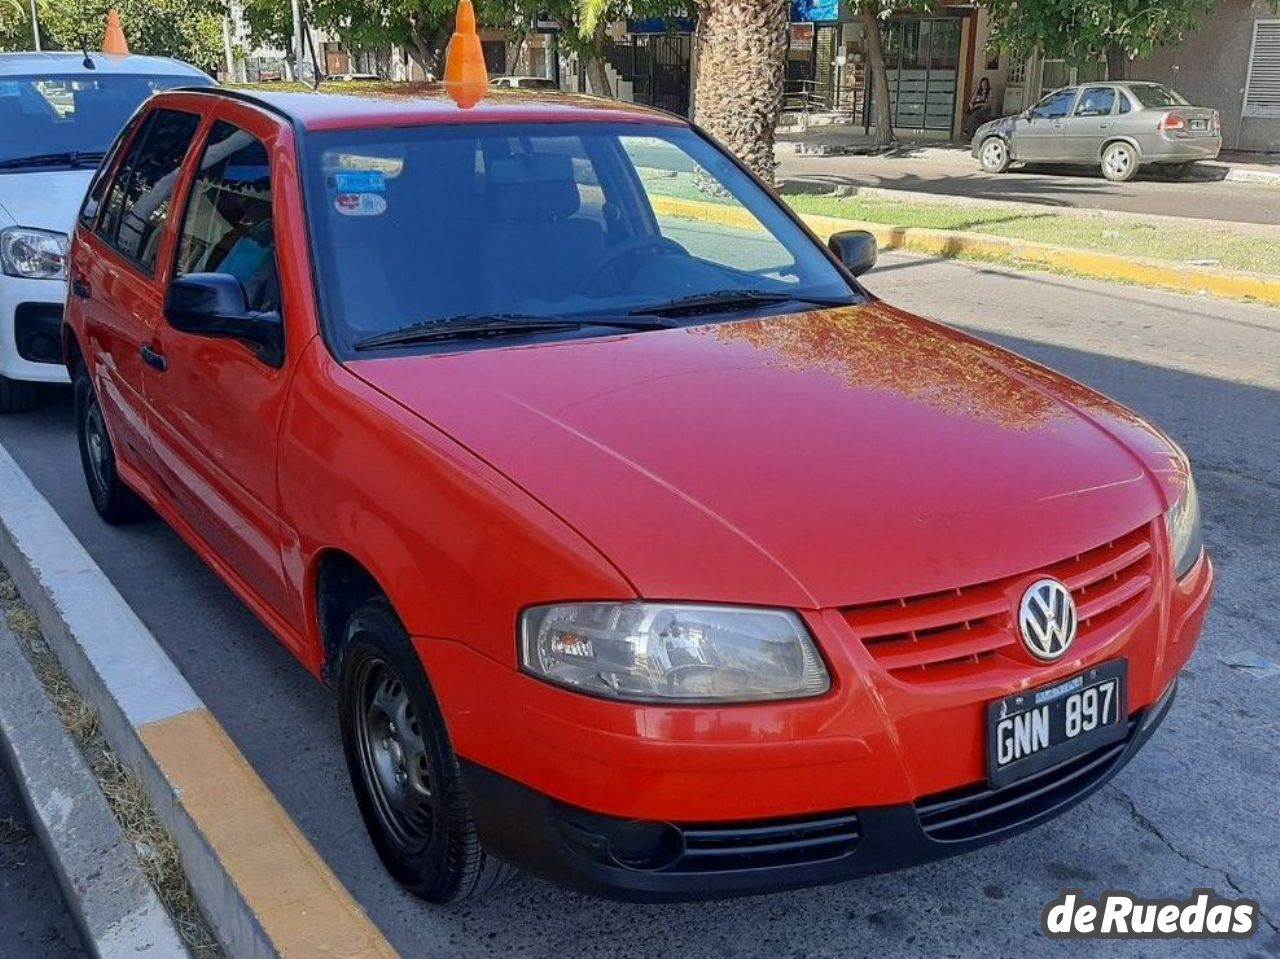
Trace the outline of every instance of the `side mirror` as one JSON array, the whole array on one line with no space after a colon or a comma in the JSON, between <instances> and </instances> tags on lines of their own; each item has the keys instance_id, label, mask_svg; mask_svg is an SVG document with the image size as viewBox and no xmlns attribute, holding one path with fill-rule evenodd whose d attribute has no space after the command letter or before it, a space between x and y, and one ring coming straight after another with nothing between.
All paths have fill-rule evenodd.
<instances>
[{"instance_id":1,"label":"side mirror","mask_svg":"<svg viewBox=\"0 0 1280 959\"><path fill-rule=\"evenodd\" d=\"M283 365L284 353L283 325L277 312L255 312L249 310L243 285L234 275L221 273L192 273L173 279L165 296L164 312L170 326L177 330L194 335L236 339L254 347L256 355L265 363L277 367Z\"/></svg>"},{"instance_id":2,"label":"side mirror","mask_svg":"<svg viewBox=\"0 0 1280 959\"><path fill-rule=\"evenodd\" d=\"M876 264L878 253L878 244L874 234L863 230L852 230L833 234L828 241L828 247L854 276L859 276L870 270Z\"/></svg>"}]
</instances>

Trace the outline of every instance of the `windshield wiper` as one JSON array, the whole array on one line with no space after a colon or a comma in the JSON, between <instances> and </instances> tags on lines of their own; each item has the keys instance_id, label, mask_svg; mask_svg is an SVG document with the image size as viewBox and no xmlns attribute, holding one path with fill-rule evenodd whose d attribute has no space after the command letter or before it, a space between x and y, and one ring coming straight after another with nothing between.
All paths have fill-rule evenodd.
<instances>
[{"instance_id":1,"label":"windshield wiper","mask_svg":"<svg viewBox=\"0 0 1280 959\"><path fill-rule=\"evenodd\" d=\"M36 166L57 165L69 165L74 167L89 166L97 166L105 156L105 152L97 151L68 151L64 152L49 153L0 160L0 169L12 169Z\"/></svg>"},{"instance_id":2,"label":"windshield wiper","mask_svg":"<svg viewBox=\"0 0 1280 959\"><path fill-rule=\"evenodd\" d=\"M680 297L668 302L636 309L630 312L632 316L677 316L687 314L717 312L791 302L800 302L825 307L849 306L853 304L853 299L813 296L799 292L781 292L728 289Z\"/></svg>"},{"instance_id":3,"label":"windshield wiper","mask_svg":"<svg viewBox=\"0 0 1280 959\"><path fill-rule=\"evenodd\" d=\"M523 314L463 314L413 324L402 328L364 338L354 343L354 349L362 351L431 341L519 334L581 328L589 326L608 326L634 330L649 330L673 327L675 322L654 317L643 319L625 316L542 317Z\"/></svg>"}]
</instances>

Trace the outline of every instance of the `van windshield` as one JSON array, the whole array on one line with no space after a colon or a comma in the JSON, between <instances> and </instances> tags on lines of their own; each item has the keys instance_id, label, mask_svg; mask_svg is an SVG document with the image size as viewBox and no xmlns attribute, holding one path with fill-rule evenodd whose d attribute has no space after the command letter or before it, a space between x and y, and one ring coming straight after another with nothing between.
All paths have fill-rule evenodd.
<instances>
[{"instance_id":1,"label":"van windshield","mask_svg":"<svg viewBox=\"0 0 1280 959\"><path fill-rule=\"evenodd\" d=\"M308 204L323 314L330 344L341 354L410 326L504 321L504 343L512 321L581 321L582 329L558 333L559 338L610 331L590 326L589 318L652 316L702 322L746 311L790 312L861 300L863 296L779 204L714 145L687 127L655 123L442 123L416 127L311 133L304 140Z\"/></svg>"},{"instance_id":2,"label":"van windshield","mask_svg":"<svg viewBox=\"0 0 1280 959\"><path fill-rule=\"evenodd\" d=\"M91 74L71 76L0 76L0 173L46 167L95 166L124 125L141 103L155 91L201 83L201 77L176 75Z\"/></svg>"}]
</instances>

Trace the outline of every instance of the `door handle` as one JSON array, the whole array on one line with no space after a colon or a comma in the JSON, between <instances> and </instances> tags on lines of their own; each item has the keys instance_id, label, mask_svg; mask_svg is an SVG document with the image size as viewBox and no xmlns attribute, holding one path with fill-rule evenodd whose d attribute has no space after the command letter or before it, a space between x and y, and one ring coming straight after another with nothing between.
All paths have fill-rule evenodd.
<instances>
[{"instance_id":1,"label":"door handle","mask_svg":"<svg viewBox=\"0 0 1280 959\"><path fill-rule=\"evenodd\" d=\"M1109 129L1110 125L1109 123L1100 123L1098 128L1104 130Z\"/></svg>"},{"instance_id":2,"label":"door handle","mask_svg":"<svg viewBox=\"0 0 1280 959\"><path fill-rule=\"evenodd\" d=\"M167 359L164 355L158 352L149 344L143 344L140 349L140 353L143 360L147 364L157 370L163 372L167 369L168 364Z\"/></svg>"},{"instance_id":3,"label":"door handle","mask_svg":"<svg viewBox=\"0 0 1280 959\"><path fill-rule=\"evenodd\" d=\"M84 299L89 299L92 295L92 291L88 282L81 277L77 277L72 280L71 286L73 294L79 298Z\"/></svg>"}]
</instances>

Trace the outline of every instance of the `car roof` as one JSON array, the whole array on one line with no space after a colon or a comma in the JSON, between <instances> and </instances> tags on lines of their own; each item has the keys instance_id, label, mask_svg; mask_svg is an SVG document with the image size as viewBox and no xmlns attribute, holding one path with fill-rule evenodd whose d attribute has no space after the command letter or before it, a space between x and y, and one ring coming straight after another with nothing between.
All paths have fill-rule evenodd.
<instances>
[{"instance_id":1,"label":"car roof","mask_svg":"<svg viewBox=\"0 0 1280 959\"><path fill-rule=\"evenodd\" d=\"M475 106L464 109L456 104L441 83L400 83L361 86L357 92L344 87L341 92L331 92L322 87L319 92L270 90L259 88L212 87L198 92L254 104L291 121L295 125L314 131L444 123L521 122L646 122L685 126L684 120L666 112L631 103L557 91L486 87L485 96ZM178 90L157 95L160 100L178 94Z\"/></svg>"},{"instance_id":2,"label":"car roof","mask_svg":"<svg viewBox=\"0 0 1280 959\"><path fill-rule=\"evenodd\" d=\"M36 74L46 76L140 75L157 75L210 79L207 74L190 64L172 58L138 55L113 55L91 52L86 55L94 65L92 70L85 66L86 53L81 52L57 51L53 52L20 52L0 53L0 76Z\"/></svg>"}]
</instances>

